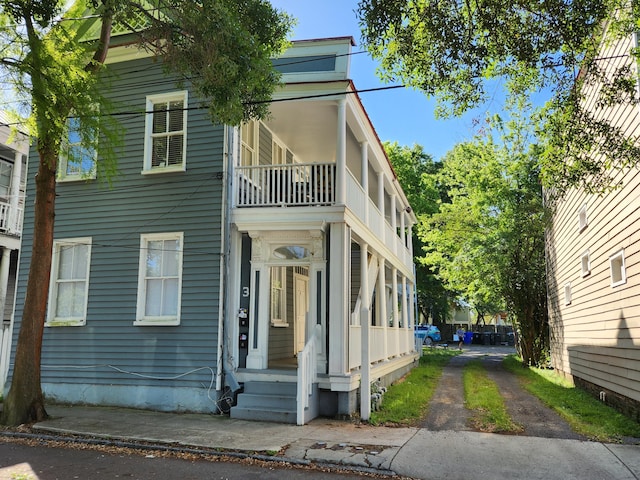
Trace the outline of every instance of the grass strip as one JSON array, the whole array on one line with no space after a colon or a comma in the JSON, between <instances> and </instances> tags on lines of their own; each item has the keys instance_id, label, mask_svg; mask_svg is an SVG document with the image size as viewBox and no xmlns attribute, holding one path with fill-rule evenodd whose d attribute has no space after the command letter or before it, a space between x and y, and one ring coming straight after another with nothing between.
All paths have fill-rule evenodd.
<instances>
[{"instance_id":1,"label":"grass strip","mask_svg":"<svg viewBox=\"0 0 640 480\"><path fill-rule=\"evenodd\" d=\"M456 350L429 348L425 348L417 366L399 381L391 385L383 397L383 401L379 410L371 413L370 423L374 425L401 426L416 426L425 415L429 402L433 395L442 374L442 370L452 357L461 353Z\"/></svg>"},{"instance_id":2,"label":"grass strip","mask_svg":"<svg viewBox=\"0 0 640 480\"><path fill-rule=\"evenodd\" d=\"M544 404L553 409L567 422L575 432L583 435L593 440L605 442L619 442L625 437L640 437L640 424L598 400L586 392L574 386L571 382L557 374L554 370L540 369L532 367L524 367L518 357L513 354L504 360L504 366L519 377L525 389L541 400Z\"/></svg>"},{"instance_id":3,"label":"grass strip","mask_svg":"<svg viewBox=\"0 0 640 480\"><path fill-rule=\"evenodd\" d=\"M514 433L523 431L523 427L513 421L507 411L505 403L496 383L489 378L485 369L480 360L474 360L467 363L463 369L463 380L465 399L465 405L472 413L470 419L473 427L483 432L496 432Z\"/></svg>"}]
</instances>

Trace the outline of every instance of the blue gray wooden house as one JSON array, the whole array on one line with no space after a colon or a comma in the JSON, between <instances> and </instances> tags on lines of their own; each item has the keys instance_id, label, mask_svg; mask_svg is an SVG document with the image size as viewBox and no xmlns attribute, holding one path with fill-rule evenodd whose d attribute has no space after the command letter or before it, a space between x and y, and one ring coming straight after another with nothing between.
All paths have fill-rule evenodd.
<instances>
[{"instance_id":1,"label":"blue gray wooden house","mask_svg":"<svg viewBox=\"0 0 640 480\"><path fill-rule=\"evenodd\" d=\"M164 75L160 62L129 46L113 46L108 58L109 96L117 110L131 113L119 116L125 140L118 148L118 172L108 185L101 177L100 146L81 155L82 162L60 162L51 289L42 356L42 386L48 401L196 412L230 412L231 417L303 423L318 415L349 415L357 411L368 419L370 388L359 388L374 381L388 382L406 373L418 359L414 338L414 282L411 231L415 218L349 76L349 57L354 40L346 37L296 42L275 64L283 73L284 86L276 92L269 119L236 126L212 124L193 92ZM21 318L32 239L25 234L18 289L15 333ZM34 185L29 186L27 205L33 205ZM25 222L32 223L33 211L27 209Z\"/></svg>"}]
</instances>

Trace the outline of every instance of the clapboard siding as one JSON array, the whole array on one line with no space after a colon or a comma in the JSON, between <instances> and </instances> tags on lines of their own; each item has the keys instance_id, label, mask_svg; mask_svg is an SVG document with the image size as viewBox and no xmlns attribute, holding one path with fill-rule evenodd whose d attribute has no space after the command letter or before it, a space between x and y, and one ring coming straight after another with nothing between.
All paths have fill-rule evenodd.
<instances>
[{"instance_id":1,"label":"clapboard siding","mask_svg":"<svg viewBox=\"0 0 640 480\"><path fill-rule=\"evenodd\" d=\"M615 180L620 183L620 187L602 196L590 195L578 189L568 192L556 208L552 225L547 234L549 297L553 365L560 370L635 401L640 401L640 170L635 167L616 174ZM619 106L606 110L598 110L599 114L611 119L629 135L637 136L640 132L639 108L631 106ZM633 42L631 38L604 46L600 55L616 67L631 60L628 54ZM612 288L609 257L623 248L626 268L626 283ZM588 249L591 263L590 275L582 276L581 257ZM583 231L579 231L579 212L586 205L588 225ZM595 110L595 94L600 86L589 86L587 105ZM571 283L571 304L565 305L564 286Z\"/></svg>"},{"instance_id":2,"label":"clapboard siding","mask_svg":"<svg viewBox=\"0 0 640 480\"><path fill-rule=\"evenodd\" d=\"M117 112L133 112L120 120L124 135L122 145L117 147L117 173L107 182L105 178L87 182L59 183L57 187L55 239L90 237L92 242L87 319L85 327L45 327L42 357L42 384L126 385L199 388L210 383L216 368L219 315L221 232L223 213L223 165L224 127L211 124L206 109L191 109L188 114L186 172L142 175L146 96L181 90L164 76L161 65L148 59L110 65L107 69L109 96ZM135 326L141 233L184 232L184 243L180 326ZM15 342L22 313L32 241L31 228L25 228L17 295ZM27 206L33 205L37 155L31 155L30 175ZM25 227L33 223L33 210L29 207L25 213ZM189 91L189 107L197 107L198 99Z\"/></svg>"}]
</instances>

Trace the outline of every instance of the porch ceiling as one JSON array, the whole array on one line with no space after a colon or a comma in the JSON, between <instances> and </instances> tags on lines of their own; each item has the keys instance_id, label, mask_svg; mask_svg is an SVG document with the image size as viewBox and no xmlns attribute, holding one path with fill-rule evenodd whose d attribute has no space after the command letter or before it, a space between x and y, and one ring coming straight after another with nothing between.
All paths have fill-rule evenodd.
<instances>
[{"instance_id":1,"label":"porch ceiling","mask_svg":"<svg viewBox=\"0 0 640 480\"><path fill-rule=\"evenodd\" d=\"M325 100L303 101L278 101L271 105L271 117L265 123L272 131L294 154L300 163L331 162L335 161L336 151L337 125L337 111L336 102L332 100Z\"/></svg>"}]
</instances>

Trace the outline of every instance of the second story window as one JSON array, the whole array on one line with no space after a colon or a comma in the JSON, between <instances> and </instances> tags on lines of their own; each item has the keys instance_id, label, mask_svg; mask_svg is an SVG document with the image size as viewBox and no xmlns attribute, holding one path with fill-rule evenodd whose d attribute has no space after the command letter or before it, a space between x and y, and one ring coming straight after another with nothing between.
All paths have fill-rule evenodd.
<instances>
[{"instance_id":1,"label":"second story window","mask_svg":"<svg viewBox=\"0 0 640 480\"><path fill-rule=\"evenodd\" d=\"M64 181L83 180L96 178L96 163L97 153L95 145L97 143L90 138L97 137L96 132L92 132L89 127L85 126L88 130L82 131L83 125L80 117L72 117L67 120L67 136L65 142L61 145L58 170L58 181Z\"/></svg>"},{"instance_id":2,"label":"second story window","mask_svg":"<svg viewBox=\"0 0 640 480\"><path fill-rule=\"evenodd\" d=\"M258 142L257 137L257 121L250 121L241 125L241 155L240 162L241 166L250 166L258 164L257 151L257 146Z\"/></svg>"},{"instance_id":3,"label":"second story window","mask_svg":"<svg viewBox=\"0 0 640 480\"><path fill-rule=\"evenodd\" d=\"M0 160L0 197L4 198L8 197L10 193L11 181L13 166L11 163Z\"/></svg>"},{"instance_id":4,"label":"second story window","mask_svg":"<svg viewBox=\"0 0 640 480\"><path fill-rule=\"evenodd\" d=\"M184 171L186 167L187 102L187 91L166 94L147 96L145 131L145 153L143 173L174 171Z\"/></svg>"}]
</instances>

